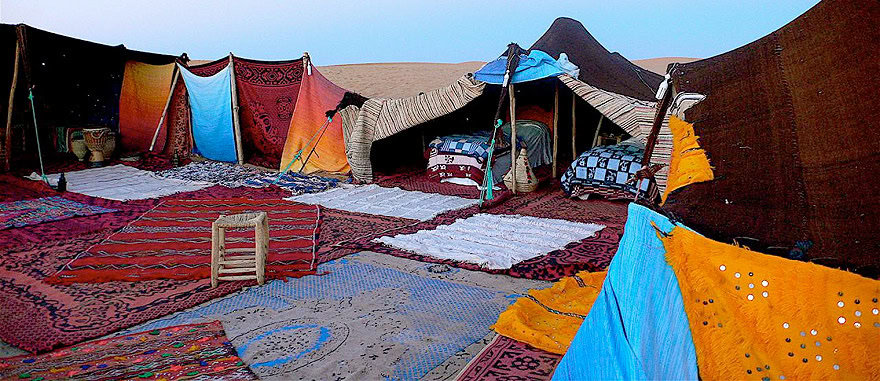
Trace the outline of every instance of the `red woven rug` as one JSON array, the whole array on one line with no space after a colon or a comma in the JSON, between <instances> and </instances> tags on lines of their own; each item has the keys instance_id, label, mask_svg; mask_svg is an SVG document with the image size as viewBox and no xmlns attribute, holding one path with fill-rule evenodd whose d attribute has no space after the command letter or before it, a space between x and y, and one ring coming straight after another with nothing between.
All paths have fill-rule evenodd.
<instances>
[{"instance_id":1,"label":"red woven rug","mask_svg":"<svg viewBox=\"0 0 880 381\"><path fill-rule=\"evenodd\" d=\"M55 273L78 254L99 243L114 231L124 226L158 204L161 200L145 200L126 202L104 200L68 192L62 195L70 199L119 210L114 213L73 218L14 229L0 231L0 297L0 340L22 349L34 352L48 350L59 346L73 344L98 337L194 306L241 289L245 282L223 282L217 289L210 289L210 280L153 280L138 282L83 283L68 285L52 285L44 282L45 278ZM290 194L278 187L233 189L217 186L193 192L173 195L183 199L200 199L242 197L253 199L279 199ZM9 201L59 195L44 184L10 175L0 175L0 200Z\"/></svg>"},{"instance_id":2,"label":"red woven rug","mask_svg":"<svg viewBox=\"0 0 880 381\"><path fill-rule=\"evenodd\" d=\"M499 335L472 360L459 375L457 381L495 380L543 381L550 380L562 356L535 348L527 344Z\"/></svg>"},{"instance_id":3,"label":"red woven rug","mask_svg":"<svg viewBox=\"0 0 880 381\"><path fill-rule=\"evenodd\" d=\"M220 215L226 215L264 211L269 215L270 239L266 270L267 278L298 277L314 273L316 244L320 215L320 207L279 200L222 199L218 200L169 200L151 210L135 221L80 255L46 282L64 284L87 282L134 281L161 279L201 279L210 277L211 223ZM229 249L254 247L254 229L227 229L226 240Z\"/></svg>"},{"instance_id":4,"label":"red woven rug","mask_svg":"<svg viewBox=\"0 0 880 381\"><path fill-rule=\"evenodd\" d=\"M27 355L0 359L0 379L59 380L136 379L179 379L196 378L234 380L256 380L257 378L237 355L236 350L226 337L223 327L219 321L207 323L176 326L111 338L91 341L38 356Z\"/></svg>"}]
</instances>

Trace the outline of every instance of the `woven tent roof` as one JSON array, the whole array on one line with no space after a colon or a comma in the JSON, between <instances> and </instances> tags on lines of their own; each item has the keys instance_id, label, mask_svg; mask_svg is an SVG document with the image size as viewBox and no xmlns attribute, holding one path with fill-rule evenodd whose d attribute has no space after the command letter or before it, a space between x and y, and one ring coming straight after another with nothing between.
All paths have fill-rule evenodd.
<instances>
[{"instance_id":1,"label":"woven tent roof","mask_svg":"<svg viewBox=\"0 0 880 381\"><path fill-rule=\"evenodd\" d=\"M876 128L880 113L875 101L880 81L874 73L880 72L880 30L875 23L880 17L880 3L875 1L825 0L782 28L754 42L715 57L678 66L673 75L676 90L704 94L707 98L686 112L686 119L694 124L694 129L715 168L715 180L691 185L672 193L664 208L698 231L720 240L737 240L757 250L787 254L791 248L813 246L806 251L810 259L876 276L880 263L880 226L880 195L875 184L880 168L880 131Z\"/></svg>"},{"instance_id":2,"label":"woven tent roof","mask_svg":"<svg viewBox=\"0 0 880 381\"><path fill-rule=\"evenodd\" d=\"M642 100L654 101L655 92L663 77L640 67L629 61L617 52L611 53L595 39L579 21L570 18L560 17L555 20L549 28L530 48L543 51L557 59L562 52L567 54L570 61L580 68L578 79L600 89Z\"/></svg>"}]
</instances>

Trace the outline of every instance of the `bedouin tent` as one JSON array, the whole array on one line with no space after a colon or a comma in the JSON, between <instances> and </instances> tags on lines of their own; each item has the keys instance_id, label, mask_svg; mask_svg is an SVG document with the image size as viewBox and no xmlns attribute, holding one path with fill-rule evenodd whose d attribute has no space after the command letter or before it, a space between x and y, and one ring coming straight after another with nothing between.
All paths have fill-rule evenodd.
<instances>
[{"instance_id":1,"label":"bedouin tent","mask_svg":"<svg viewBox=\"0 0 880 381\"><path fill-rule=\"evenodd\" d=\"M634 65L618 54L609 52L596 41L578 21L560 17L528 51L542 51L557 60L566 52L570 62L579 68L577 79L567 73L552 77L549 83L542 79L516 90L517 97L531 93L531 98L540 101L554 99L553 106L545 120L553 120L547 125L568 123L572 128L567 129L552 125L555 141L571 141L571 149L567 156L572 159L596 139L595 135L603 124L617 126L628 134L646 142L651 131L656 107L654 94L663 77ZM355 179L366 182L373 181L373 148L374 143L400 135L410 128L426 125L450 116L462 116L467 119L490 114L485 110L494 106L498 98L498 86L490 86L472 76L464 76L445 88L428 91L413 97L397 99L371 98L359 106L355 105L344 108L341 112L345 134L346 155ZM672 145L671 135L664 119L657 146L650 160L655 163L668 163ZM665 186L665 170L657 174L658 185ZM492 121L484 117L483 129L491 128ZM396 152L404 149L399 144L390 148ZM584 130L577 134L579 124ZM567 149L556 152L562 155Z\"/></svg>"},{"instance_id":2,"label":"bedouin tent","mask_svg":"<svg viewBox=\"0 0 880 381\"><path fill-rule=\"evenodd\" d=\"M675 90L706 95L706 99L684 112L714 167L714 180L689 185L671 193L662 207L687 225L716 240L735 241L753 249L834 266L876 277L880 266L880 200L875 183L880 169L880 131L876 128L880 110L874 103L880 84L876 74L880 69L880 3L875 1L825 0L782 28L747 45L717 56L677 66L672 75Z\"/></svg>"},{"instance_id":3,"label":"bedouin tent","mask_svg":"<svg viewBox=\"0 0 880 381\"><path fill-rule=\"evenodd\" d=\"M340 120L336 121L323 128L327 110L333 109L346 91L322 76L310 61L307 52L302 58L288 61L259 61L232 56L203 64L182 68L179 72L192 74L189 79L210 78L229 68L228 82L217 80L211 88L217 92L211 103L217 112L209 114L199 113L199 103L194 103L188 81L178 80L167 101L162 121L153 128L156 141L150 151L161 152L169 157L186 158L192 151L211 159L199 146L199 135L207 131L225 148L226 156L219 160L245 162L261 166L285 168L300 150L305 153L289 169L308 173L318 171L345 173L349 171L347 161L338 159L344 150ZM201 121L200 115L222 116L223 120ZM211 128L222 128L223 136L214 135Z\"/></svg>"},{"instance_id":4,"label":"bedouin tent","mask_svg":"<svg viewBox=\"0 0 880 381\"><path fill-rule=\"evenodd\" d=\"M3 83L8 85L8 101L5 113L6 128L0 128L0 156L5 170L11 169L13 161L31 164L36 162L38 135L43 158L51 161L54 151L66 152L67 134L71 129L87 127L107 127L115 132L119 130L120 98L126 62L162 65L172 63L176 57L128 50L122 45L110 46L67 37L21 24L16 26L3 24L0 33L3 42L1 51ZM33 113L29 97L32 93L33 97ZM34 132L34 116L39 130Z\"/></svg>"}]
</instances>

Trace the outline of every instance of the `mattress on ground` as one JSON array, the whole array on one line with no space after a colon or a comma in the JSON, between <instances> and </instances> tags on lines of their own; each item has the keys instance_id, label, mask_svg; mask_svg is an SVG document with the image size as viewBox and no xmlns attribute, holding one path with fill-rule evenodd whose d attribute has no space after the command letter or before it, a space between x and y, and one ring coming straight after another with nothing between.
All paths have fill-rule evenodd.
<instances>
[{"instance_id":1,"label":"mattress on ground","mask_svg":"<svg viewBox=\"0 0 880 381\"><path fill-rule=\"evenodd\" d=\"M429 176L440 181L468 185L481 185L483 181L491 136L491 131L479 131L472 134L457 134L438 137L429 143L427 152ZM517 120L517 138L518 146L527 148L530 167L535 167L550 164L552 160L552 144L549 127L540 122L529 120ZM506 148L502 150L496 150L493 154L493 180L495 184L501 182L504 174L510 170L510 150ZM500 127L504 136L503 143L508 143L511 132L510 123L506 123Z\"/></svg>"}]
</instances>

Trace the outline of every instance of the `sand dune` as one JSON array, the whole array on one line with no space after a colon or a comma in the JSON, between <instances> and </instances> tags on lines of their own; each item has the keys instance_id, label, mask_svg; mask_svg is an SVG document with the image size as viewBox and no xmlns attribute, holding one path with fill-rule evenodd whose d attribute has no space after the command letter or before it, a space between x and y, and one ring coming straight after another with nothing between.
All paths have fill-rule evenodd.
<instances>
[{"instance_id":1,"label":"sand dune","mask_svg":"<svg viewBox=\"0 0 880 381\"><path fill-rule=\"evenodd\" d=\"M701 58L681 57L657 57L659 58L644 59L631 61L635 64L647 70L660 74L665 74L668 64L674 62L683 63L687 63L699 60Z\"/></svg>"},{"instance_id":2,"label":"sand dune","mask_svg":"<svg viewBox=\"0 0 880 381\"><path fill-rule=\"evenodd\" d=\"M485 63L477 61L450 64L446 63L427 63L409 62L353 64L325 66L318 67L322 74L341 87L357 92L367 97L398 98L413 96L419 93L447 86L466 73L471 73L479 69Z\"/></svg>"},{"instance_id":3,"label":"sand dune","mask_svg":"<svg viewBox=\"0 0 880 381\"><path fill-rule=\"evenodd\" d=\"M477 70L486 63L478 60L459 63L398 62L390 63L368 63L319 66L320 72L330 80L345 89L356 92L371 98L399 98L413 96L423 92L447 86L463 75ZM684 57L660 57L647 59L631 61L641 67L656 73L664 74L668 63L677 62L685 63L699 60L698 58ZM192 60L189 65L195 65L210 62L209 60Z\"/></svg>"}]
</instances>

